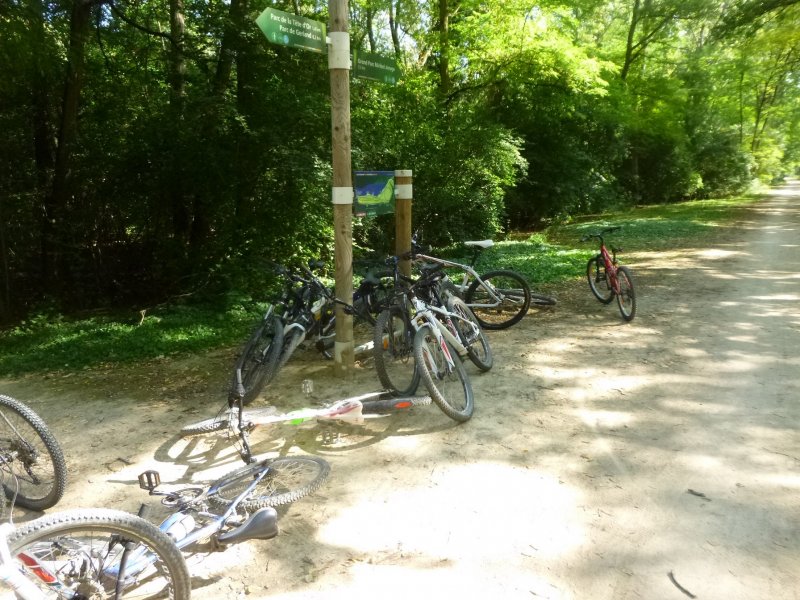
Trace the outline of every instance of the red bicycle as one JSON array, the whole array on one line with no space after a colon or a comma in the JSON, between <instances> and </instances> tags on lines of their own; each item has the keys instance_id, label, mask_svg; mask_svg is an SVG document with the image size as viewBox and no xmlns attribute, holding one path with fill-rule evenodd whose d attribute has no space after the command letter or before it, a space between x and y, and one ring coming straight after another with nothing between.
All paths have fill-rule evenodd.
<instances>
[{"instance_id":1,"label":"red bicycle","mask_svg":"<svg viewBox=\"0 0 800 600\"><path fill-rule=\"evenodd\" d=\"M636 296L631 272L628 267L617 264L617 252L622 251L614 246L610 247L611 252L606 248L603 236L621 229L620 226L606 228L597 233L584 235L581 239L581 243L593 239L599 239L599 253L587 262L587 277L592 294L603 304L609 304L616 296L620 312L624 320L629 322L634 318L636 311Z\"/></svg>"}]
</instances>

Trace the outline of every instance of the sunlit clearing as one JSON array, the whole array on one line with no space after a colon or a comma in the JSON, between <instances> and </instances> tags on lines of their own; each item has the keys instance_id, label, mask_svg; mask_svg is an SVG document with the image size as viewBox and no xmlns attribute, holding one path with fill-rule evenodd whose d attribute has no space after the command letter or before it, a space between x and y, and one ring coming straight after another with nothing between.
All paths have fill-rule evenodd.
<instances>
[{"instance_id":1,"label":"sunlit clearing","mask_svg":"<svg viewBox=\"0 0 800 600\"><path fill-rule=\"evenodd\" d=\"M399 480L395 491L383 489L342 506L321 528L319 536L321 542L372 555L390 550L400 549L408 555L423 555L436 563L447 562L479 569L485 564L523 567L524 557L534 552L540 558L560 556L574 549L585 540L576 515L579 498L575 490L548 474L502 464L482 463L477 464L439 467L431 473L426 489L404 488Z\"/></svg>"},{"instance_id":2,"label":"sunlit clearing","mask_svg":"<svg viewBox=\"0 0 800 600\"><path fill-rule=\"evenodd\" d=\"M750 299L766 301L796 301L800 300L800 295L794 294L775 294L767 296L749 296Z\"/></svg>"},{"instance_id":3,"label":"sunlit clearing","mask_svg":"<svg viewBox=\"0 0 800 600\"><path fill-rule=\"evenodd\" d=\"M634 420L631 414L624 412L580 409L575 411L578 417L586 424L594 428L611 428L629 424Z\"/></svg>"},{"instance_id":4,"label":"sunlit clearing","mask_svg":"<svg viewBox=\"0 0 800 600\"><path fill-rule=\"evenodd\" d=\"M728 258L734 256L744 254L738 251L733 251L711 248L712 249L700 250L696 251L692 253L696 256L707 259L721 259Z\"/></svg>"},{"instance_id":5,"label":"sunlit clearing","mask_svg":"<svg viewBox=\"0 0 800 600\"><path fill-rule=\"evenodd\" d=\"M736 407L725 404L710 402L699 403L699 402L678 399L674 400L663 400L659 403L662 407L671 411L687 413L706 414L730 414L736 411Z\"/></svg>"}]
</instances>

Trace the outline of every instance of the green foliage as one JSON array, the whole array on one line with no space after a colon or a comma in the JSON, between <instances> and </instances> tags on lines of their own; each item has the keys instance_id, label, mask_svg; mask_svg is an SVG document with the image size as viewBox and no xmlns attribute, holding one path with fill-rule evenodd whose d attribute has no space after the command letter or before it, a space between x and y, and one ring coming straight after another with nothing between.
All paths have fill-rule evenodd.
<instances>
[{"instance_id":1,"label":"green foliage","mask_svg":"<svg viewBox=\"0 0 800 600\"><path fill-rule=\"evenodd\" d=\"M167 356L200 352L213 348L240 343L257 316L256 307L237 305L223 312L213 309L194 307L177 307L122 319L115 317L96 317L74 320L51 314L42 314L32 317L10 330L0 333L0 375L21 375L39 371L73 371L104 364L120 364Z\"/></svg>"},{"instance_id":2,"label":"green foliage","mask_svg":"<svg viewBox=\"0 0 800 600\"><path fill-rule=\"evenodd\" d=\"M73 371L100 365L111 365L152 359L162 356L183 355L241 343L264 307L245 296L229 294L223 307L175 305L141 314L129 313L123 317L101 316L79 319L67 318L52 310L44 310L14 327L0 333L0 375L17 375L56 370ZM609 237L609 241L623 246L626 251L655 251L703 244L710 232L723 227L736 217L738 208L755 198L736 198L727 200L708 200L644 207L553 227L520 240L501 241L480 254L476 268L480 273L496 269L512 269L522 273L535 289L543 284L562 281L584 276L586 262L597 250L592 244L580 244L581 235L612 225L621 225L623 229ZM457 244L434 252L460 262L469 263L472 252ZM269 298L276 291L275 279L263 268L258 279L261 290L257 298Z\"/></svg>"},{"instance_id":3,"label":"green foliage","mask_svg":"<svg viewBox=\"0 0 800 600\"><path fill-rule=\"evenodd\" d=\"M177 296L213 302L233 294L260 296L270 279L264 263L321 257L332 263L330 74L324 56L268 43L253 21L267 5L327 22L326 5L312 2L141 2L75 4L91 12L64 10L64 3L6 2L1 10L0 66L4 75L0 103L0 321L9 324L47 302L65 312L157 305ZM797 87L800 4L792 1L734 2L723 15L712 0L657 0L635 3L589 0L531 3L493 0L427 3L350 0L352 47L395 56L404 74L396 87L351 79L351 137L353 169L414 170L414 227L423 226L429 241L444 246L465 238L500 237L510 232L537 230L556 220L628 206L738 193L755 177L766 183L793 171L800 163L800 92ZM357 253L393 251L394 225L389 216L354 224ZM70 83L81 81L74 112L62 103ZM170 22L186 24L183 38L170 31ZM439 8L447 9L445 33Z\"/></svg>"}]
</instances>

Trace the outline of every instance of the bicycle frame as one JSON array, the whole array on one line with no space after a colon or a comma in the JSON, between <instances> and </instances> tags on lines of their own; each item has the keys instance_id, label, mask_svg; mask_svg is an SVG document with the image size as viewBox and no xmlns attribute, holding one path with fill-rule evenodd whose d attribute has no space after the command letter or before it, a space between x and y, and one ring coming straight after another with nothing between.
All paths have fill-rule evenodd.
<instances>
[{"instance_id":1,"label":"bicycle frame","mask_svg":"<svg viewBox=\"0 0 800 600\"><path fill-rule=\"evenodd\" d=\"M12 589L17 596L23 600L43 600L48 597L32 582L25 575L16 565L11 555L8 543L8 536L14 529L13 523L5 522L0 527L0 580Z\"/></svg>"},{"instance_id":2,"label":"bicycle frame","mask_svg":"<svg viewBox=\"0 0 800 600\"><path fill-rule=\"evenodd\" d=\"M604 267L609 284L614 293L618 295L620 292L620 287L617 275L617 269L615 255L610 254L601 237L600 250L600 254L604 263Z\"/></svg>"},{"instance_id":3,"label":"bicycle frame","mask_svg":"<svg viewBox=\"0 0 800 600\"><path fill-rule=\"evenodd\" d=\"M492 302L479 304L467 304L472 308L493 308L501 304L504 298L498 295L497 291L491 284L484 281L473 267L474 266L419 253L415 253L413 258L442 265L448 268L457 268L463 271L463 276L461 284L455 284L458 289L460 294L464 294L473 279L479 281L481 285L487 292Z\"/></svg>"}]
</instances>

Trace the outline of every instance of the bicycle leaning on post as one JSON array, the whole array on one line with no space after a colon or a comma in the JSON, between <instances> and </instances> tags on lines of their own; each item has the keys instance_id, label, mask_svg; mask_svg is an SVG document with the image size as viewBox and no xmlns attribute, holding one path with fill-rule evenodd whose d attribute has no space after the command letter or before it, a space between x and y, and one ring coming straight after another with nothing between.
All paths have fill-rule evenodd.
<instances>
[{"instance_id":1,"label":"bicycle leaning on post","mask_svg":"<svg viewBox=\"0 0 800 600\"><path fill-rule=\"evenodd\" d=\"M306 339L311 339L316 349L329 359L335 339L335 304L343 304L346 310L366 323L371 325L386 303L385 299L391 287L386 281L385 275L368 273L362 280L354 293L352 306L334 297L334 291L324 284L311 270L324 268L322 261L310 261L308 267L302 266L296 269L289 269L281 265L275 265L276 273L284 279L283 291L278 301L269 305L244 347L234 367L234 372L229 389L229 401L233 403L239 397L245 405L250 403L273 378Z\"/></svg>"},{"instance_id":2,"label":"bicycle leaning on post","mask_svg":"<svg viewBox=\"0 0 800 600\"><path fill-rule=\"evenodd\" d=\"M472 416L474 405L471 383L462 363L462 356L467 356L483 371L489 370L493 363L492 353L487 340L473 314L458 297L443 299L439 287L444 277L443 265L428 265L421 268L422 276L416 281L397 274L398 279L407 285L398 285L397 301L380 315L376 324L374 354L377 374L384 388L398 396L414 394L421 379L424 382L434 402L452 419L464 422ZM396 272L398 261L411 256L407 254L389 259L394 262Z\"/></svg>"},{"instance_id":3,"label":"bicycle leaning on post","mask_svg":"<svg viewBox=\"0 0 800 600\"><path fill-rule=\"evenodd\" d=\"M544 306L556 304L556 300L549 296L532 292L528 283L522 275L510 269L491 270L481 275L475 270L475 266L482 251L495 245L493 240L467 241L463 244L473 250L469 265L433 256L425 253L417 241L418 233L412 235L412 259L440 264L447 268L460 269L463 273L461 279L449 280L449 289L464 300L474 314L483 329L494 330L505 329L519 322L527 313L531 304Z\"/></svg>"},{"instance_id":4,"label":"bicycle leaning on post","mask_svg":"<svg viewBox=\"0 0 800 600\"><path fill-rule=\"evenodd\" d=\"M636 314L636 296L632 274L629 268L618 264L617 254L622 249L612 246L610 247L611 251L605 246L604 235L618 231L621 227L615 226L606 228L598 232L584 235L580 241L585 242L591 239L599 239L599 251L597 255L589 259L586 272L590 290L597 300L604 304L608 304L616 297L621 315L625 321L630 322Z\"/></svg>"}]
</instances>

